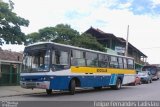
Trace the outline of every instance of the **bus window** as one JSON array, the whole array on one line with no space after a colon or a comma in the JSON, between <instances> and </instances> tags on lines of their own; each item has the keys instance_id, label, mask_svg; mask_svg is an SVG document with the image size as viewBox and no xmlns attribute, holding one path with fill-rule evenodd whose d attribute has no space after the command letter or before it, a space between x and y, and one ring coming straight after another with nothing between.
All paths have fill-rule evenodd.
<instances>
[{"instance_id":1,"label":"bus window","mask_svg":"<svg viewBox=\"0 0 160 107\"><path fill-rule=\"evenodd\" d=\"M133 69L134 67L134 61L132 59L128 59L128 69Z\"/></svg>"},{"instance_id":2,"label":"bus window","mask_svg":"<svg viewBox=\"0 0 160 107\"><path fill-rule=\"evenodd\" d=\"M123 62L122 58L118 57L120 58L118 58L119 68L122 68L123 70Z\"/></svg>"},{"instance_id":3,"label":"bus window","mask_svg":"<svg viewBox=\"0 0 160 107\"><path fill-rule=\"evenodd\" d=\"M59 70L66 69L69 67L69 62L68 57L68 55L69 57L68 52L60 51L52 51L52 70L55 71Z\"/></svg>"},{"instance_id":4,"label":"bus window","mask_svg":"<svg viewBox=\"0 0 160 107\"><path fill-rule=\"evenodd\" d=\"M55 51L52 51L52 64L56 64L55 55Z\"/></svg>"},{"instance_id":5,"label":"bus window","mask_svg":"<svg viewBox=\"0 0 160 107\"><path fill-rule=\"evenodd\" d=\"M50 50L40 50L38 51L34 51L26 53L23 60L23 68L24 72L30 72L28 71L32 72L36 72L49 71L50 57Z\"/></svg>"},{"instance_id":6,"label":"bus window","mask_svg":"<svg viewBox=\"0 0 160 107\"><path fill-rule=\"evenodd\" d=\"M127 69L127 59L123 58L123 60L124 68Z\"/></svg>"},{"instance_id":7,"label":"bus window","mask_svg":"<svg viewBox=\"0 0 160 107\"><path fill-rule=\"evenodd\" d=\"M76 50L72 50L71 53L71 65L76 66L85 66L86 64L85 65L84 52L82 51Z\"/></svg>"},{"instance_id":8,"label":"bus window","mask_svg":"<svg viewBox=\"0 0 160 107\"><path fill-rule=\"evenodd\" d=\"M111 56L110 59L110 67L113 68L118 68L118 66L117 57L113 56Z\"/></svg>"},{"instance_id":9,"label":"bus window","mask_svg":"<svg viewBox=\"0 0 160 107\"><path fill-rule=\"evenodd\" d=\"M87 66L98 66L98 58L96 53L88 52L86 52L86 58Z\"/></svg>"},{"instance_id":10,"label":"bus window","mask_svg":"<svg viewBox=\"0 0 160 107\"><path fill-rule=\"evenodd\" d=\"M108 65L108 59L107 55L101 54L99 54L99 66L102 67L107 67Z\"/></svg>"},{"instance_id":11,"label":"bus window","mask_svg":"<svg viewBox=\"0 0 160 107\"><path fill-rule=\"evenodd\" d=\"M68 52L65 52L61 51L60 56L60 64L63 65L68 65Z\"/></svg>"}]
</instances>

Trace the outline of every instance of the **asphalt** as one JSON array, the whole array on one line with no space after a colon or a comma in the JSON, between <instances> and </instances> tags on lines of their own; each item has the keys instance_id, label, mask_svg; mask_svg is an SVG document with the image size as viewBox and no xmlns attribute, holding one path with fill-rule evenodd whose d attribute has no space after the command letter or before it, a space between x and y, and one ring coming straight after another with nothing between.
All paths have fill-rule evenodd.
<instances>
[{"instance_id":1,"label":"asphalt","mask_svg":"<svg viewBox=\"0 0 160 107\"><path fill-rule=\"evenodd\" d=\"M34 90L30 89L26 89L22 88L19 86L0 86L0 98L4 97L13 96L23 95L30 94L43 93L46 91L43 89L32 89Z\"/></svg>"}]
</instances>

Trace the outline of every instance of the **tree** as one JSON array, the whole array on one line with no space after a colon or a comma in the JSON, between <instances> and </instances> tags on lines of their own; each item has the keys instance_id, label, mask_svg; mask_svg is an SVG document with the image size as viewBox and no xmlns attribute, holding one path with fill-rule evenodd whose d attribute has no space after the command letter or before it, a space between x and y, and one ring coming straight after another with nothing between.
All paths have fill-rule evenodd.
<instances>
[{"instance_id":1,"label":"tree","mask_svg":"<svg viewBox=\"0 0 160 107\"><path fill-rule=\"evenodd\" d=\"M39 37L40 41L52 41L56 39L55 34L56 36L55 28L53 27L46 27L44 28L39 30L39 34L40 38Z\"/></svg>"},{"instance_id":2,"label":"tree","mask_svg":"<svg viewBox=\"0 0 160 107\"><path fill-rule=\"evenodd\" d=\"M40 36L39 33L35 32L31 33L26 36L26 38L25 44L28 45L26 44L31 44L39 41Z\"/></svg>"},{"instance_id":3,"label":"tree","mask_svg":"<svg viewBox=\"0 0 160 107\"><path fill-rule=\"evenodd\" d=\"M78 36L79 36L79 32L71 28L70 25L59 24L55 26L55 30L56 36L55 40L52 41L55 42L67 44L71 44L70 43L72 40L74 38Z\"/></svg>"},{"instance_id":4,"label":"tree","mask_svg":"<svg viewBox=\"0 0 160 107\"><path fill-rule=\"evenodd\" d=\"M81 34L80 36L79 32L73 29L68 25L60 24L59 24L54 27L46 27L42 29L40 29L38 33L32 33L28 35L27 36L27 41L28 43L32 43L40 41L48 41L60 43L65 44L67 44L80 47L87 48L95 50L105 51L105 49L96 39L96 38L88 34Z\"/></svg>"},{"instance_id":5,"label":"tree","mask_svg":"<svg viewBox=\"0 0 160 107\"><path fill-rule=\"evenodd\" d=\"M23 26L27 27L29 25L29 21L25 19L18 16L17 15L16 13L12 12L13 8L14 8L14 4L11 0L9 1L10 3L8 4L4 2L1 0L0 3L0 42L1 46L3 44L2 40L4 40L7 44L11 43L12 44L23 44L21 43L25 41L25 34L22 32L20 27Z\"/></svg>"},{"instance_id":6,"label":"tree","mask_svg":"<svg viewBox=\"0 0 160 107\"><path fill-rule=\"evenodd\" d=\"M75 46L86 48L94 50L105 51L105 47L102 46L104 45L102 45L97 41L95 37L94 37L89 34L83 33L83 34L77 37L72 40L71 44Z\"/></svg>"},{"instance_id":7,"label":"tree","mask_svg":"<svg viewBox=\"0 0 160 107\"><path fill-rule=\"evenodd\" d=\"M66 24L67 25L61 24L59 24L54 27L46 27L42 29L40 29L36 35L32 33L28 35L27 34L27 38L28 42L33 43L33 42L42 41L50 41L60 43L66 44L70 44L70 40L71 42L73 38L77 36L79 36L79 32L73 29L68 25ZM36 38L37 40L34 39Z\"/></svg>"}]
</instances>

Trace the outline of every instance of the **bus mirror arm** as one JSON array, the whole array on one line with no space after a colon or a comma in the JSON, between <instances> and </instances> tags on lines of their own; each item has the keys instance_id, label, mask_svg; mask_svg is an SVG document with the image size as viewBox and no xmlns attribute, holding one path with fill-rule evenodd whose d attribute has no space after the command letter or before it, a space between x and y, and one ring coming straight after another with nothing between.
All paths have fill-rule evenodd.
<instances>
[{"instance_id":1,"label":"bus mirror arm","mask_svg":"<svg viewBox=\"0 0 160 107\"><path fill-rule=\"evenodd\" d=\"M55 71L55 67L53 65L51 68L52 71Z\"/></svg>"}]
</instances>

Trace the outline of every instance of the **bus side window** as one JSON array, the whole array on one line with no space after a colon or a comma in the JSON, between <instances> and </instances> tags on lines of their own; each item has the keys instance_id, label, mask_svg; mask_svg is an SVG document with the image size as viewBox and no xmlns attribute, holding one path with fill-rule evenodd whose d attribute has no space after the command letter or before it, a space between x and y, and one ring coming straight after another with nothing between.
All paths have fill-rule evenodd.
<instances>
[{"instance_id":1,"label":"bus side window","mask_svg":"<svg viewBox=\"0 0 160 107\"><path fill-rule=\"evenodd\" d=\"M55 51L52 51L52 64L56 64L55 55Z\"/></svg>"},{"instance_id":2,"label":"bus side window","mask_svg":"<svg viewBox=\"0 0 160 107\"><path fill-rule=\"evenodd\" d=\"M123 61L124 69L127 69L127 59L125 58L123 58Z\"/></svg>"},{"instance_id":3,"label":"bus side window","mask_svg":"<svg viewBox=\"0 0 160 107\"><path fill-rule=\"evenodd\" d=\"M96 66L97 68L98 64L98 54L97 53L87 52L86 53L86 58L87 66Z\"/></svg>"},{"instance_id":4,"label":"bus side window","mask_svg":"<svg viewBox=\"0 0 160 107\"><path fill-rule=\"evenodd\" d=\"M107 55L101 54L100 53L98 58L99 62L99 67L107 67L108 65L108 59Z\"/></svg>"},{"instance_id":5,"label":"bus side window","mask_svg":"<svg viewBox=\"0 0 160 107\"><path fill-rule=\"evenodd\" d=\"M113 56L111 56L110 59L110 67L113 68L119 68L118 63L117 57Z\"/></svg>"},{"instance_id":6,"label":"bus side window","mask_svg":"<svg viewBox=\"0 0 160 107\"><path fill-rule=\"evenodd\" d=\"M68 57L68 55L69 57L68 52L61 51L60 54L60 64L63 65L68 65L69 63Z\"/></svg>"},{"instance_id":7,"label":"bus side window","mask_svg":"<svg viewBox=\"0 0 160 107\"><path fill-rule=\"evenodd\" d=\"M134 61L132 59L128 59L128 69L134 69Z\"/></svg>"},{"instance_id":8,"label":"bus side window","mask_svg":"<svg viewBox=\"0 0 160 107\"><path fill-rule=\"evenodd\" d=\"M52 64L56 64L67 65L69 64L68 57L68 55L69 57L68 52L62 51L52 51Z\"/></svg>"},{"instance_id":9,"label":"bus side window","mask_svg":"<svg viewBox=\"0 0 160 107\"><path fill-rule=\"evenodd\" d=\"M84 56L85 58L85 55L83 51L76 50L72 50L71 53L71 65L74 66L86 66Z\"/></svg>"},{"instance_id":10,"label":"bus side window","mask_svg":"<svg viewBox=\"0 0 160 107\"><path fill-rule=\"evenodd\" d=\"M120 58L118 58L119 68L123 69L123 62L122 58L118 57Z\"/></svg>"}]
</instances>

